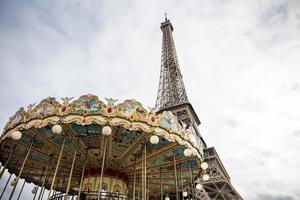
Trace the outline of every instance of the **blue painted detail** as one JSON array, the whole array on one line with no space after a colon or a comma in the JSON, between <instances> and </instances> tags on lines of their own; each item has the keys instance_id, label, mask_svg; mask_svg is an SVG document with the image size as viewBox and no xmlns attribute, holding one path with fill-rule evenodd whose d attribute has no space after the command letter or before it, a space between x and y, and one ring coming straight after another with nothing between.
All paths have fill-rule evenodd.
<instances>
[{"instance_id":1,"label":"blue painted detail","mask_svg":"<svg viewBox=\"0 0 300 200\"><path fill-rule=\"evenodd\" d=\"M169 119L164 118L160 121L160 125L165 128L168 129L172 130L172 132L176 132L178 131L177 128L176 124L172 123L171 123Z\"/></svg>"},{"instance_id":2,"label":"blue painted detail","mask_svg":"<svg viewBox=\"0 0 300 200\"><path fill-rule=\"evenodd\" d=\"M85 126L78 124L71 124L71 126L74 131L77 135L86 135L90 133L99 133L100 135L102 128L102 126L98 124L93 124Z\"/></svg>"},{"instance_id":3,"label":"blue painted detail","mask_svg":"<svg viewBox=\"0 0 300 200\"><path fill-rule=\"evenodd\" d=\"M49 163L50 159L50 157L42 155L36 152L32 152L30 156L31 156L31 159L39 161L41 161Z\"/></svg>"},{"instance_id":4,"label":"blue painted detail","mask_svg":"<svg viewBox=\"0 0 300 200\"><path fill-rule=\"evenodd\" d=\"M24 133L23 131L22 136L20 140L21 143L28 145L30 145L32 141L33 137L32 135L25 132Z\"/></svg>"},{"instance_id":5,"label":"blue painted detail","mask_svg":"<svg viewBox=\"0 0 300 200\"><path fill-rule=\"evenodd\" d=\"M50 137L53 135L52 132L51 127L49 126L44 126L46 127L38 128L37 127L38 132L39 132L43 135L49 138Z\"/></svg>"}]
</instances>

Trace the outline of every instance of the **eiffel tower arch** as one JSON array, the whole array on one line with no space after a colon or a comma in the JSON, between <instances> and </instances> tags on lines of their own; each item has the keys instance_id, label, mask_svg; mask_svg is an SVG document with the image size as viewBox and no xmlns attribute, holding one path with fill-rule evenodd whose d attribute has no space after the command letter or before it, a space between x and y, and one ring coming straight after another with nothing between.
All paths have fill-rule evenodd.
<instances>
[{"instance_id":1,"label":"eiffel tower arch","mask_svg":"<svg viewBox=\"0 0 300 200\"><path fill-rule=\"evenodd\" d=\"M210 167L207 170L210 178L206 182L199 178L195 181L202 183L204 189L200 190L195 190L196 199L206 200L207 199L234 200L239 200L243 199L234 188L230 180L230 178L223 164L214 147L207 147L207 146L197 127L201 123L192 105L189 101L187 95L184 85L183 78L181 73L176 51L174 40L172 33L174 29L172 24L169 19L165 18L165 21L161 23L162 37L162 44L161 65L158 92L155 108L160 112L167 111L172 111L182 123L188 128L192 129L198 136L201 139L204 146L204 158Z\"/></svg>"}]
</instances>

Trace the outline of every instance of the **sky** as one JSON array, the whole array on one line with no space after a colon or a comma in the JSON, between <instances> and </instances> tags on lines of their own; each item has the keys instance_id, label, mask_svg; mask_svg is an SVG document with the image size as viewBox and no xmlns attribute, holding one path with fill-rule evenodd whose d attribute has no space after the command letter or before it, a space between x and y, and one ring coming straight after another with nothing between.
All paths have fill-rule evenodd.
<instances>
[{"instance_id":1,"label":"sky","mask_svg":"<svg viewBox=\"0 0 300 200\"><path fill-rule=\"evenodd\" d=\"M146 106L154 106L158 87L162 37L160 27L166 11L174 27L174 37L181 70L189 99L202 122L199 129L207 144L215 147L231 178L232 183L236 189L246 200L295 200L300 198L300 67L300 1L296 0L160 0L145 1L141 0L118 1L114 0L107 1L81 0L42 1L0 0L0 95L0 128L2 129L10 116L14 114L18 108L37 102L49 96L60 97L76 97L90 93L98 95L100 99L111 97L122 100L135 98ZM7 179L7 174L0 182L0 192ZM25 192L23 199L30 199L33 195L29 192ZM25 190L30 191L34 185L27 185Z\"/></svg>"}]
</instances>

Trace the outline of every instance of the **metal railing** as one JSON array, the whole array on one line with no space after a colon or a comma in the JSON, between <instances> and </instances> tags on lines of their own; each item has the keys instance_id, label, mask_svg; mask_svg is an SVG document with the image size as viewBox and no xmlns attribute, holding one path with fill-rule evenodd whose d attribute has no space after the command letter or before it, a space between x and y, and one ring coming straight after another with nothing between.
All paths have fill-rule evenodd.
<instances>
[{"instance_id":1,"label":"metal railing","mask_svg":"<svg viewBox=\"0 0 300 200\"><path fill-rule=\"evenodd\" d=\"M62 193L56 193L56 194L51 196L50 199L51 200L96 200L98 199L98 191L82 191L80 195L80 198L78 199L78 195L77 194L75 195L70 194L66 196L66 194ZM101 200L130 200L123 194L121 194L117 192L101 192L100 197Z\"/></svg>"}]
</instances>

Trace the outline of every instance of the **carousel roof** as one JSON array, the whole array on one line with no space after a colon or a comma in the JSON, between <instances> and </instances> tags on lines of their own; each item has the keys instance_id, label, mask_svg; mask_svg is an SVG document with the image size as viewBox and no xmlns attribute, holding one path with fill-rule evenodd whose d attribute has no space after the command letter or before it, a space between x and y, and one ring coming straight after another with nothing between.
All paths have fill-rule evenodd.
<instances>
[{"instance_id":1,"label":"carousel roof","mask_svg":"<svg viewBox=\"0 0 300 200\"><path fill-rule=\"evenodd\" d=\"M159 190L157 179L162 175L160 170L164 170L162 176L165 186L171 190L174 186L173 181L173 155L177 156L176 164L180 166L182 179L189 179L188 172L188 160L195 166L194 176L200 173L199 165L203 158L203 144L195 131L184 128L174 115L168 111L158 114L152 109L147 109L134 99L118 103L114 99L106 98L106 103L94 95L88 94L76 99L66 97L62 98L62 102L57 101L54 97L50 97L37 104L32 104L26 108L21 108L10 118L4 129L1 139L1 146L0 161L4 162L8 159L10 152L14 149L13 159L7 167L11 173L18 173L31 142L33 141L33 147L23 173L21 177L40 186L40 176L50 162L50 174L54 172L55 165L58 158L63 139L65 137L65 145L61 167L58 173L62 182L62 192L66 187L66 183L63 179L68 176L75 148L78 150L72 183L74 189L80 180L80 172L83 167L83 163L87 162L88 167L94 174L101 165L103 146L103 140L100 134L103 126L111 126L113 131L108 144L107 156L105 164L106 174L110 175L118 171L118 175L129 183L133 181L133 167L136 162L138 174L143 170L138 166L142 164L141 153L141 144L147 144L147 167L149 179L149 189L154 191ZM64 133L59 135L52 134L52 127L57 124L61 125ZM160 138L158 144L152 144L146 139L155 134ZM11 136L14 131L22 132L21 140L14 140ZM183 153L186 148L191 149L192 157L185 157ZM46 184L45 188L51 186Z\"/></svg>"}]
</instances>

